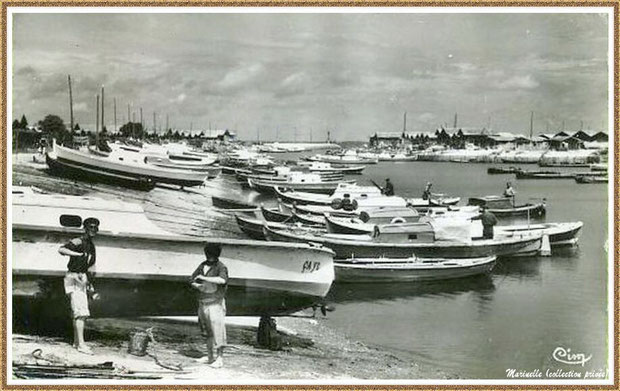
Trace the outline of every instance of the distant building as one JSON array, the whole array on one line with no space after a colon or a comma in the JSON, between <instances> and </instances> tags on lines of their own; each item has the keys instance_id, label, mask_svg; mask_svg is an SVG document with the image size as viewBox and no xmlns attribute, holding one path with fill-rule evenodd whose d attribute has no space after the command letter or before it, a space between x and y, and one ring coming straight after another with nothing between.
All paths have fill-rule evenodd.
<instances>
[{"instance_id":1,"label":"distant building","mask_svg":"<svg viewBox=\"0 0 620 391\"><path fill-rule=\"evenodd\" d=\"M372 136L370 137L369 144L372 147L388 147L386 146L396 147L403 144L405 137L405 133L401 132L377 132Z\"/></svg>"}]
</instances>

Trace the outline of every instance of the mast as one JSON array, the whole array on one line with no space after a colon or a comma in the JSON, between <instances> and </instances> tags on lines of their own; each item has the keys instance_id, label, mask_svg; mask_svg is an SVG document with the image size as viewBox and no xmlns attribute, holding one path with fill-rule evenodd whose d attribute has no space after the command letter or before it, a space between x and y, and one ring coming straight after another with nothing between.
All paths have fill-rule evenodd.
<instances>
[{"instance_id":1,"label":"mast","mask_svg":"<svg viewBox=\"0 0 620 391\"><path fill-rule=\"evenodd\" d=\"M532 110L531 114L530 123L530 140L532 140L533 136L533 125L534 113Z\"/></svg>"},{"instance_id":2,"label":"mast","mask_svg":"<svg viewBox=\"0 0 620 391\"><path fill-rule=\"evenodd\" d=\"M404 112L404 118L403 129L403 133L406 133L407 130L406 126L407 122L407 112Z\"/></svg>"},{"instance_id":3,"label":"mast","mask_svg":"<svg viewBox=\"0 0 620 391\"><path fill-rule=\"evenodd\" d=\"M114 131L116 134L117 130L117 122L116 105L116 98L114 98Z\"/></svg>"},{"instance_id":4,"label":"mast","mask_svg":"<svg viewBox=\"0 0 620 391\"><path fill-rule=\"evenodd\" d=\"M457 114L459 113L455 113L454 120L454 126L453 126L455 130L457 127Z\"/></svg>"},{"instance_id":5,"label":"mast","mask_svg":"<svg viewBox=\"0 0 620 391\"><path fill-rule=\"evenodd\" d=\"M98 143L99 122L99 95L97 95L96 98L96 124L95 143L95 149L97 149Z\"/></svg>"},{"instance_id":6,"label":"mast","mask_svg":"<svg viewBox=\"0 0 620 391\"><path fill-rule=\"evenodd\" d=\"M104 113L104 87L102 84L101 91L101 127L102 133L105 128Z\"/></svg>"},{"instance_id":7,"label":"mast","mask_svg":"<svg viewBox=\"0 0 620 391\"><path fill-rule=\"evenodd\" d=\"M70 123L71 129L70 127L70 132L73 133L74 127L73 107L72 98L72 89L70 75L68 75L69 98L70 108Z\"/></svg>"},{"instance_id":8,"label":"mast","mask_svg":"<svg viewBox=\"0 0 620 391\"><path fill-rule=\"evenodd\" d=\"M153 115L153 128L154 132L157 132L156 119L156 113L154 110Z\"/></svg>"},{"instance_id":9,"label":"mast","mask_svg":"<svg viewBox=\"0 0 620 391\"><path fill-rule=\"evenodd\" d=\"M166 127L165 131L166 133L169 128L169 116L170 115L166 114Z\"/></svg>"}]
</instances>

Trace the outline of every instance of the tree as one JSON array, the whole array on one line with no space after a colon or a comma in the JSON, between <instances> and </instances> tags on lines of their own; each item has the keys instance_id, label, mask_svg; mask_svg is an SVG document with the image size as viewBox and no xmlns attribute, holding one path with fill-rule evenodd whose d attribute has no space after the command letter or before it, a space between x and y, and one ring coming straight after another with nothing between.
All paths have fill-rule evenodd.
<instances>
[{"instance_id":1,"label":"tree","mask_svg":"<svg viewBox=\"0 0 620 391\"><path fill-rule=\"evenodd\" d=\"M28 122L25 116L26 115L22 115L21 121L20 122L20 126L22 129L26 129L28 125Z\"/></svg>"},{"instance_id":2,"label":"tree","mask_svg":"<svg viewBox=\"0 0 620 391\"><path fill-rule=\"evenodd\" d=\"M21 128L20 121L16 119L15 119L12 124L12 128L14 131Z\"/></svg>"},{"instance_id":3,"label":"tree","mask_svg":"<svg viewBox=\"0 0 620 391\"><path fill-rule=\"evenodd\" d=\"M49 114L44 119L41 123L41 127L43 132L48 136L48 140L56 139L58 143L63 144L72 142L72 137L70 133L67 129L63 121L60 117L55 115Z\"/></svg>"},{"instance_id":4,"label":"tree","mask_svg":"<svg viewBox=\"0 0 620 391\"><path fill-rule=\"evenodd\" d=\"M76 131L81 130L80 125L77 123L76 123L73 130Z\"/></svg>"},{"instance_id":5,"label":"tree","mask_svg":"<svg viewBox=\"0 0 620 391\"><path fill-rule=\"evenodd\" d=\"M136 123L128 122L120 127L119 131L122 136L127 137L132 137L138 139L139 139L143 138L144 134L144 130L141 123Z\"/></svg>"}]
</instances>

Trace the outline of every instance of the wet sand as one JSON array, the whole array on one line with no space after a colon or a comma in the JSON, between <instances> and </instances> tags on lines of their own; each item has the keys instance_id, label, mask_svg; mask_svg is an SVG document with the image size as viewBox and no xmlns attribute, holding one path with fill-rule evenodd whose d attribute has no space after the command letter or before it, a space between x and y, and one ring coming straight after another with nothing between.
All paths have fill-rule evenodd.
<instances>
[{"instance_id":1,"label":"wet sand","mask_svg":"<svg viewBox=\"0 0 620 391\"><path fill-rule=\"evenodd\" d=\"M113 366L113 371L104 371L108 379L118 379L123 373L126 378L148 377L163 381L236 384L255 381L307 380L346 381L381 379L387 383L399 379L438 379L455 378L432 368L422 367L408 357L403 357L367 346L329 328L328 322L321 314L312 319L312 310L294 316L277 318L278 328L282 335L282 350L274 351L258 347L256 341L257 318L242 321L234 318L227 319L228 345L225 354L225 368L216 369L197 363L196 359L204 354L203 341L195 320L181 322L156 320L92 319L87 323L86 337L96 354L91 356L77 352L70 344L70 338L64 331L57 336L26 329L14 333L12 339L12 354L14 369L26 364L55 365L95 365L105 363ZM35 153L24 153L13 157L13 184L37 187L50 192L79 195L87 194L104 198L120 198L126 201L140 203L148 216L164 229L196 236L243 237L230 216L210 206L210 195L237 191L233 178L222 176L199 189L185 189L157 188L148 193L127 190L113 186L85 183L49 176L45 171L44 157ZM152 356L137 357L128 353L129 334L136 328L154 327L155 342L149 345L148 352L157 357L158 364Z\"/></svg>"}]
</instances>

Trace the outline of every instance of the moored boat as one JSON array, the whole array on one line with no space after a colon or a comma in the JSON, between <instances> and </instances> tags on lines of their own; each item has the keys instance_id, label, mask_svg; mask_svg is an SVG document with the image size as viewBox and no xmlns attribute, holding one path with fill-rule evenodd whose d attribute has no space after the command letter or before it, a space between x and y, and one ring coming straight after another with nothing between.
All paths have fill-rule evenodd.
<instances>
[{"instance_id":1,"label":"moored boat","mask_svg":"<svg viewBox=\"0 0 620 391\"><path fill-rule=\"evenodd\" d=\"M138 180L147 180L156 183L163 183L184 186L191 186L202 185L209 175L205 172L176 169L155 166L144 162L144 157L137 153L129 152L125 154L112 152L107 156L98 155L85 151L76 150L61 146L54 141L53 150L48 153L50 159L58 164L57 168L61 170L67 167L73 170L82 170L85 177L92 175L114 175L134 178Z\"/></svg>"},{"instance_id":2,"label":"moored boat","mask_svg":"<svg viewBox=\"0 0 620 391\"><path fill-rule=\"evenodd\" d=\"M496 257L490 255L489 257L456 259L436 258L420 258L416 257L408 258L353 258L334 262L336 277L337 282L365 282L369 283L394 282L410 282L443 280L467 277L480 274L489 273L495 265Z\"/></svg>"},{"instance_id":3,"label":"moored boat","mask_svg":"<svg viewBox=\"0 0 620 391\"><path fill-rule=\"evenodd\" d=\"M378 227L373 235L349 235L327 234L322 235L294 228L280 229L265 227L266 235L270 240L320 244L333 250L337 259L344 259L352 257L367 258L387 257L392 258L407 258L413 255L424 258L470 258L490 256L522 256L536 254L540 249L542 241L542 234L515 234L509 237L502 237L491 239L435 240L431 224L409 224L408 226L388 227L384 226Z\"/></svg>"},{"instance_id":4,"label":"moored boat","mask_svg":"<svg viewBox=\"0 0 620 391\"><path fill-rule=\"evenodd\" d=\"M578 234L583 226L583 222L579 221L577 222L570 222L548 223L524 225L495 226L494 229L496 235L532 232L541 232L542 235L547 235L551 246L574 245L578 240Z\"/></svg>"},{"instance_id":5,"label":"moored boat","mask_svg":"<svg viewBox=\"0 0 620 391\"><path fill-rule=\"evenodd\" d=\"M471 197L468 201L468 205L481 207L486 206L488 210L499 218L503 217L528 216L531 218L543 217L546 213L546 206L544 198L541 202L535 203L531 203L520 205L513 205L511 198L499 196L486 196L482 197Z\"/></svg>"},{"instance_id":6,"label":"moored boat","mask_svg":"<svg viewBox=\"0 0 620 391\"><path fill-rule=\"evenodd\" d=\"M575 181L578 183L582 184L603 183L608 183L608 178L607 176L591 175L578 175L580 176L575 176Z\"/></svg>"},{"instance_id":7,"label":"moored boat","mask_svg":"<svg viewBox=\"0 0 620 391\"><path fill-rule=\"evenodd\" d=\"M29 306L53 312L65 306L63 283L67 259L58 253L59 246L82 233L81 224L87 216L100 219L100 230L95 239L97 250L96 279L94 284L102 299L91 304L91 314L96 317L140 316L151 315L195 315L195 296L188 283L188 277L204 257L203 248L206 241L222 244L222 261L227 265L230 277L227 298L228 315L274 315L290 313L317 303L327 294L334 277L332 252L326 249L307 246L216 238L197 238L178 235L162 230L147 219L140 206L116 201L112 202L88 197L34 194L14 194L12 202L12 280L14 309L20 306Z\"/></svg>"},{"instance_id":8,"label":"moored boat","mask_svg":"<svg viewBox=\"0 0 620 391\"><path fill-rule=\"evenodd\" d=\"M573 179L575 174L570 173L555 171L525 171L521 170L516 172L515 173L517 179Z\"/></svg>"},{"instance_id":9,"label":"moored boat","mask_svg":"<svg viewBox=\"0 0 620 391\"><path fill-rule=\"evenodd\" d=\"M306 192L328 194L332 194L339 184L344 181L323 181L321 177L315 174L301 174L299 175L291 175L285 181L279 180L256 179L248 178L248 183L251 188L260 192L273 193L276 186L277 187L286 188L294 190L298 190ZM350 180L344 182L349 183L353 183L356 181Z\"/></svg>"},{"instance_id":10,"label":"moored boat","mask_svg":"<svg viewBox=\"0 0 620 391\"><path fill-rule=\"evenodd\" d=\"M250 209L258 207L253 204L244 201L238 200L233 199L225 197L211 196L213 206L217 207L221 209Z\"/></svg>"}]
</instances>

